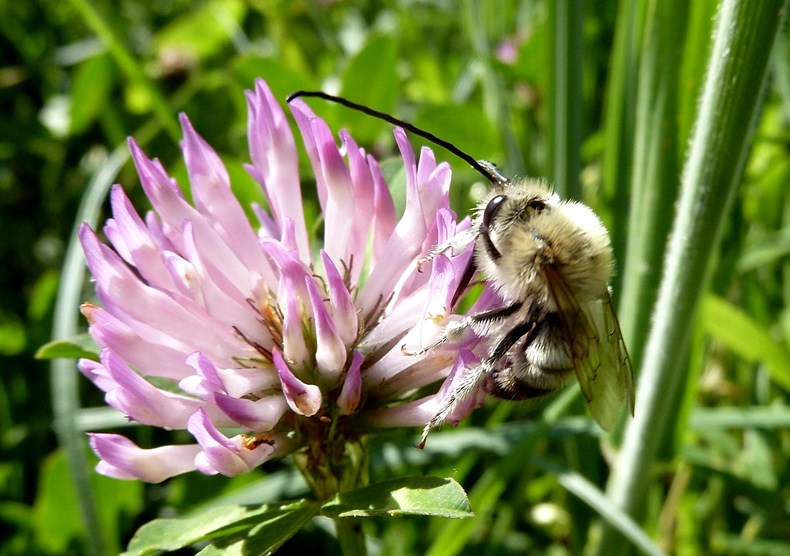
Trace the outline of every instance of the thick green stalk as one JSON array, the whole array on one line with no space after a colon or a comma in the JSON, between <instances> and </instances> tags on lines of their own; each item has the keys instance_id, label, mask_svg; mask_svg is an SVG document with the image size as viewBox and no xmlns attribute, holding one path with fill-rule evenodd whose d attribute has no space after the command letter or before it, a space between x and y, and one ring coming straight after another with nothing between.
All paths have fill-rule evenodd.
<instances>
[{"instance_id":1,"label":"thick green stalk","mask_svg":"<svg viewBox=\"0 0 790 556\"><path fill-rule=\"evenodd\" d=\"M368 484L369 478L369 468L366 443L362 438L346 438L335 436L331 430L326 437L326 431L321 427L304 429L306 449L294 455L294 461L318 500L322 502L327 501L339 493L354 490ZM334 519L337 538L344 556L363 556L367 553L365 537L361 519L349 517Z\"/></svg>"},{"instance_id":2,"label":"thick green stalk","mask_svg":"<svg viewBox=\"0 0 790 556\"><path fill-rule=\"evenodd\" d=\"M648 487L653 478L653 465L659 448L676 426L677 414L666 410L681 395L685 370L679 366L687 349L700 299L706 288L707 280L742 172L762 100L770 52L779 30L785 2L778 0L755 2L744 0L723 0L718 13L714 34L714 43L704 83L693 133L681 181L680 199L668 249L666 262L638 384L635 416L626 429L622 449L608 486L608 494L616 505L632 515L640 514ZM624 545L621 537L610 527L605 526L596 554L614 554Z\"/></svg>"}]
</instances>

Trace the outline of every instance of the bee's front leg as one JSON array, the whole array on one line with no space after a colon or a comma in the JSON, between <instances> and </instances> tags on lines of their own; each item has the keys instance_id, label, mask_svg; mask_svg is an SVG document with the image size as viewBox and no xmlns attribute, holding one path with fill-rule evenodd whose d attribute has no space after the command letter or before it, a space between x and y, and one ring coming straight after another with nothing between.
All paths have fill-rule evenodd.
<instances>
[{"instance_id":1,"label":"bee's front leg","mask_svg":"<svg viewBox=\"0 0 790 556\"><path fill-rule=\"evenodd\" d=\"M447 342L451 342L460 338L469 330L473 330L477 335L482 336L486 335L490 326L511 316L520 310L524 303L519 301L506 306L467 316L459 320L449 323L439 338L428 346L416 353L419 355L431 351Z\"/></svg>"}]
</instances>

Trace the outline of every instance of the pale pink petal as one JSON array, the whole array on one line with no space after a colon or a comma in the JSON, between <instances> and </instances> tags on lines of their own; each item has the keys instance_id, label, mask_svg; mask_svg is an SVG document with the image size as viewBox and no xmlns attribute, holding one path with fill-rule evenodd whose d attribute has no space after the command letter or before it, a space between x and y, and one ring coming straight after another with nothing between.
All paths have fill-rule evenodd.
<instances>
[{"instance_id":1,"label":"pale pink petal","mask_svg":"<svg viewBox=\"0 0 790 556\"><path fill-rule=\"evenodd\" d=\"M332 317L338 332L344 344L350 346L356 339L358 332L358 322L356 310L352 297L338 270L327 253L322 250L321 255L327 280Z\"/></svg>"},{"instance_id":2,"label":"pale pink petal","mask_svg":"<svg viewBox=\"0 0 790 556\"><path fill-rule=\"evenodd\" d=\"M300 258L306 261L310 260L311 255L305 223L302 202L301 188L298 176L298 157L290 127L282 109L263 80L257 80L254 92L247 93L249 115L248 124L248 142L256 178L263 187L276 222L281 226L289 218L295 223L295 238ZM275 237L280 234L271 234Z\"/></svg>"},{"instance_id":3,"label":"pale pink petal","mask_svg":"<svg viewBox=\"0 0 790 556\"><path fill-rule=\"evenodd\" d=\"M367 159L373 180L374 209L373 230L373 240L371 258L371 264L375 266L382 255L386 256L386 245L395 229L397 222L393 199L377 162L372 156L368 155Z\"/></svg>"},{"instance_id":4,"label":"pale pink petal","mask_svg":"<svg viewBox=\"0 0 790 556\"><path fill-rule=\"evenodd\" d=\"M348 250L355 209L355 202L350 173L338 149L331 132L325 122L315 116L306 104L298 100L289 104L305 141L314 170L325 219L324 226L324 249L335 260L348 260Z\"/></svg>"},{"instance_id":5,"label":"pale pink petal","mask_svg":"<svg viewBox=\"0 0 790 556\"><path fill-rule=\"evenodd\" d=\"M347 350L324 303L312 278L306 278L305 283L311 304L315 329L315 338L316 342L315 361L322 378L330 388L336 384L342 373L347 359Z\"/></svg>"},{"instance_id":6,"label":"pale pink petal","mask_svg":"<svg viewBox=\"0 0 790 556\"><path fill-rule=\"evenodd\" d=\"M359 405L361 398L362 385L361 376L361 368L364 358L360 351L355 350L352 356L352 360L344 381L341 392L337 400L337 404L340 410L340 415L352 415Z\"/></svg>"},{"instance_id":7,"label":"pale pink petal","mask_svg":"<svg viewBox=\"0 0 790 556\"><path fill-rule=\"evenodd\" d=\"M368 245L371 228L377 216L374 212L374 188L373 179L364 150L359 147L348 133L342 130L340 134L348 160L348 165L354 197L354 211L350 239L344 260L350 265L350 283L357 284Z\"/></svg>"},{"instance_id":8,"label":"pale pink petal","mask_svg":"<svg viewBox=\"0 0 790 556\"><path fill-rule=\"evenodd\" d=\"M273 444L263 443L251 450L243 447L241 437L227 438L218 430L203 411L199 410L189 418L188 429L198 442L202 450L195 458L195 464L198 470L204 474L211 475L219 473L229 477L248 472L273 456L275 452Z\"/></svg>"},{"instance_id":9,"label":"pale pink petal","mask_svg":"<svg viewBox=\"0 0 790 556\"><path fill-rule=\"evenodd\" d=\"M282 390L288 404L295 413L309 417L314 415L320 410L322 403L322 396L320 388L317 386L305 383L295 376L282 357L278 350L273 350L273 361L278 372L282 386Z\"/></svg>"},{"instance_id":10,"label":"pale pink petal","mask_svg":"<svg viewBox=\"0 0 790 556\"><path fill-rule=\"evenodd\" d=\"M200 451L200 445L173 445L147 449L140 448L126 437L115 434L100 434L94 433L89 435L91 448L102 460L97 464L96 469L101 474L118 479L131 480L137 479L152 483L158 483L176 475L195 470L194 458Z\"/></svg>"}]
</instances>

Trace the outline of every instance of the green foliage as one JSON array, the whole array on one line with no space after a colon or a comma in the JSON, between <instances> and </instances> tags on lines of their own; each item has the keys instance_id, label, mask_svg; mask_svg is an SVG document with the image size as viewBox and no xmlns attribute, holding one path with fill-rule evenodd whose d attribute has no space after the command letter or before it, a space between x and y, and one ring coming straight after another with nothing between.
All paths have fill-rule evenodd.
<instances>
[{"instance_id":1,"label":"green foliage","mask_svg":"<svg viewBox=\"0 0 790 556\"><path fill-rule=\"evenodd\" d=\"M790 468L790 310L790 148L790 40L773 32L785 2L716 1L552 2L537 0L434 2L400 1L131 2L8 2L0 19L0 98L5 111L0 132L0 357L0 554L115 553L127 545L131 554L199 546L206 553L246 553L312 545L315 552L337 553L340 545L314 516L352 514L382 554L575 554L592 548L615 528L642 550L685 554L790 553L790 517L786 505ZM308 492L286 461L267 464L262 473L233 479L192 474L154 486L108 479L94 474L83 431L130 426L102 407L102 395L80 378L69 358L95 357L95 346L83 340L77 305L92 298L73 230L76 219L101 222L107 186L118 181L143 208L136 175L123 153L130 135L177 176L183 176L175 114L183 110L228 164L234 190L245 204L262 198L241 166L248 159L243 91L265 78L279 99L298 89L321 88L410 120L513 173L556 177L602 214L612 234L619 266L615 287L624 333L638 370L660 362L668 371L637 376L638 389L654 392L655 402L636 406L654 449L615 461L620 436L605 437L583 417L583 406L572 389L542 409L492 402L456 431L434 433L424 451L413 449L416 433L404 430L370 442L374 491L348 492L326 504L280 501L303 499ZM714 51L715 17L724 3L742 8L732 48L715 61L727 61L716 110L699 122L701 92ZM343 126L368 150L385 157L395 152L389 125L313 100L310 106L337 130ZM439 149L434 150L453 165L455 209L462 214L474 204L478 176ZM632 477L640 503L623 505L605 494L611 461ZM662 304L664 332L656 333L654 307L666 268L674 268L687 294ZM693 225L675 235L693 242L681 257L666 248L679 205ZM473 519L447 520L469 512L456 483L446 479L398 479L415 475L450 476L468 491ZM125 430L138 440L155 446L158 433L142 427ZM316 201L306 185L308 221L315 221ZM700 193L678 205L679 188ZM692 137L704 125L713 126L706 140ZM46 359L53 359L51 384L46 382ZM644 350L652 334L658 334L654 350Z\"/></svg>"},{"instance_id":2,"label":"green foliage","mask_svg":"<svg viewBox=\"0 0 790 556\"><path fill-rule=\"evenodd\" d=\"M430 515L451 518L467 518L473 516L465 493L459 484L452 479L443 479L432 477L418 476L420 477L404 477L380 482L352 491L342 492L331 501L322 506L322 514L332 518L363 517L381 515Z\"/></svg>"},{"instance_id":3,"label":"green foliage","mask_svg":"<svg viewBox=\"0 0 790 556\"><path fill-rule=\"evenodd\" d=\"M141 556L163 550L172 551L202 542L217 539L213 550L206 549L200 553L242 553L269 554L278 548L316 514L319 508L317 504L304 501L272 508L268 506L253 508L238 506L222 506L188 517L173 519L159 519L149 522L138 531L130 542L126 556Z\"/></svg>"}]
</instances>

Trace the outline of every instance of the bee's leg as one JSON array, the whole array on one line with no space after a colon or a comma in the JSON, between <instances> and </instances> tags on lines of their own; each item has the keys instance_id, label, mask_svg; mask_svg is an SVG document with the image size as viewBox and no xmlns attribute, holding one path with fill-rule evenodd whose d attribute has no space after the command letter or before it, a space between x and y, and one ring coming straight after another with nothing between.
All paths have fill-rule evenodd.
<instances>
[{"instance_id":1,"label":"bee's leg","mask_svg":"<svg viewBox=\"0 0 790 556\"><path fill-rule=\"evenodd\" d=\"M520 300L509 305L483 312L467 316L460 320L450 324L446 328L443 334L435 341L424 349L420 350L417 354L422 354L430 351L440 346L448 341L461 337L467 330L471 329L475 331L480 335L485 335L488 326L497 321L502 320L514 314L522 308L523 304Z\"/></svg>"},{"instance_id":2,"label":"bee's leg","mask_svg":"<svg viewBox=\"0 0 790 556\"><path fill-rule=\"evenodd\" d=\"M418 271L425 264L431 261L437 256L449 250L455 253L459 253L475 240L479 232L473 227L460 232L443 243L436 245L428 252L426 256L417 261L417 265Z\"/></svg>"},{"instance_id":3,"label":"bee's leg","mask_svg":"<svg viewBox=\"0 0 790 556\"><path fill-rule=\"evenodd\" d=\"M442 423L452 411L458 403L472 395L483 383L488 375L492 373L498 361L524 336L532 337L537 326L535 322L524 321L512 329L500 339L490 354L479 366L465 372L455 389L446 396L435 415L431 419L424 429L422 437L418 447L422 448L431 429Z\"/></svg>"},{"instance_id":4,"label":"bee's leg","mask_svg":"<svg viewBox=\"0 0 790 556\"><path fill-rule=\"evenodd\" d=\"M444 335L450 338L457 337L470 328L479 334L483 335L491 324L509 317L519 311L523 305L522 301L517 301L512 304L467 316L463 319L449 325Z\"/></svg>"}]
</instances>

